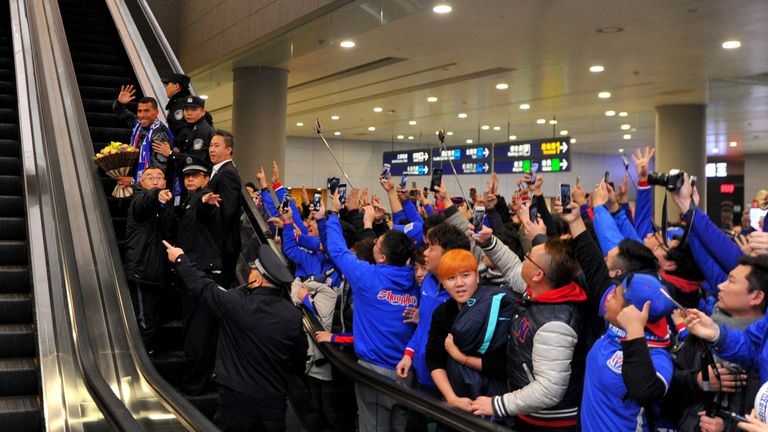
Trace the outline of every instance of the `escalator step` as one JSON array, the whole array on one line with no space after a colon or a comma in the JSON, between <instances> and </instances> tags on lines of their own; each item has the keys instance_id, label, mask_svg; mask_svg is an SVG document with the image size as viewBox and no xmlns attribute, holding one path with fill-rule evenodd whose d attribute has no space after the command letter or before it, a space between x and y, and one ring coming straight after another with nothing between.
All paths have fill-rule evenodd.
<instances>
[{"instance_id":1,"label":"escalator step","mask_svg":"<svg viewBox=\"0 0 768 432\"><path fill-rule=\"evenodd\" d=\"M5 157L19 157L20 153L20 146L18 140L6 139L0 139L0 156Z\"/></svg>"},{"instance_id":2,"label":"escalator step","mask_svg":"<svg viewBox=\"0 0 768 432\"><path fill-rule=\"evenodd\" d=\"M79 62L75 64L75 69L78 74L89 74L94 75L99 74L117 76L130 76L131 72L132 72L128 66L117 64L111 64Z\"/></svg>"},{"instance_id":3,"label":"escalator step","mask_svg":"<svg viewBox=\"0 0 768 432\"><path fill-rule=\"evenodd\" d=\"M0 324L15 324L33 322L32 303L32 299L31 294L0 294Z\"/></svg>"},{"instance_id":4,"label":"escalator step","mask_svg":"<svg viewBox=\"0 0 768 432\"><path fill-rule=\"evenodd\" d=\"M15 94L11 94L13 95L0 95L0 108L10 108L15 110L17 107L17 98Z\"/></svg>"},{"instance_id":5,"label":"escalator step","mask_svg":"<svg viewBox=\"0 0 768 432\"><path fill-rule=\"evenodd\" d=\"M13 67L14 63L13 62L13 58L4 57L0 57L0 67L4 67L9 68Z\"/></svg>"},{"instance_id":6,"label":"escalator step","mask_svg":"<svg viewBox=\"0 0 768 432\"><path fill-rule=\"evenodd\" d=\"M0 329L0 355L11 358L26 357L31 357L35 356L35 336L36 332L33 324L1 324Z\"/></svg>"},{"instance_id":7,"label":"escalator step","mask_svg":"<svg viewBox=\"0 0 768 432\"><path fill-rule=\"evenodd\" d=\"M19 127L18 124L0 123L0 136L7 138L18 138Z\"/></svg>"},{"instance_id":8,"label":"escalator step","mask_svg":"<svg viewBox=\"0 0 768 432\"><path fill-rule=\"evenodd\" d=\"M22 197L18 196L0 196L0 217L25 217L24 208Z\"/></svg>"},{"instance_id":9,"label":"escalator step","mask_svg":"<svg viewBox=\"0 0 768 432\"><path fill-rule=\"evenodd\" d=\"M108 206L111 214L113 218L118 217L126 217L128 208L130 203L130 199L121 199L113 197L111 195L107 197ZM107 191L111 194L111 189Z\"/></svg>"},{"instance_id":10,"label":"escalator step","mask_svg":"<svg viewBox=\"0 0 768 432\"><path fill-rule=\"evenodd\" d=\"M0 81L0 95L11 95L15 96L16 94L16 89L15 82L4 81Z\"/></svg>"},{"instance_id":11,"label":"escalator step","mask_svg":"<svg viewBox=\"0 0 768 432\"><path fill-rule=\"evenodd\" d=\"M153 353L151 358L155 367L167 382L177 387L181 382L182 374L186 360L186 354L182 351L163 351L161 352Z\"/></svg>"},{"instance_id":12,"label":"escalator step","mask_svg":"<svg viewBox=\"0 0 768 432\"><path fill-rule=\"evenodd\" d=\"M182 341L183 343L183 324L181 320L175 320L166 323L158 329L157 338L158 345L163 347L167 350L182 350L183 348Z\"/></svg>"},{"instance_id":13,"label":"escalator step","mask_svg":"<svg viewBox=\"0 0 768 432\"><path fill-rule=\"evenodd\" d=\"M87 75L78 73L77 76L78 83L87 84L85 85L100 87L110 87L117 90L116 93L118 93L121 85L130 84L133 80L130 76L108 75ZM116 95L112 97L116 97Z\"/></svg>"},{"instance_id":14,"label":"escalator step","mask_svg":"<svg viewBox=\"0 0 768 432\"><path fill-rule=\"evenodd\" d=\"M120 90L120 86L114 87L104 87L85 85L79 81L78 83L82 99L109 100L111 104L117 97ZM131 85L136 83L127 83Z\"/></svg>"},{"instance_id":15,"label":"escalator step","mask_svg":"<svg viewBox=\"0 0 768 432\"><path fill-rule=\"evenodd\" d=\"M9 359L5 358L0 360L0 396L11 396L34 395L38 393L38 366L36 358L17 358Z\"/></svg>"},{"instance_id":16,"label":"escalator step","mask_svg":"<svg viewBox=\"0 0 768 432\"><path fill-rule=\"evenodd\" d=\"M113 94L112 97L107 100L101 99L83 99L83 104L84 108L87 113L99 113L110 114L114 115L112 107L113 101L116 95Z\"/></svg>"},{"instance_id":17,"label":"escalator step","mask_svg":"<svg viewBox=\"0 0 768 432\"><path fill-rule=\"evenodd\" d=\"M110 112L105 113L93 112L86 113L87 123L90 127L102 127L125 130L126 126L126 122L122 120L110 110Z\"/></svg>"},{"instance_id":18,"label":"escalator step","mask_svg":"<svg viewBox=\"0 0 768 432\"><path fill-rule=\"evenodd\" d=\"M18 124L18 113L16 108L0 108L0 123L14 124Z\"/></svg>"},{"instance_id":19,"label":"escalator step","mask_svg":"<svg viewBox=\"0 0 768 432\"><path fill-rule=\"evenodd\" d=\"M9 68L4 68L0 67L0 80L6 81L10 81L15 80L15 71Z\"/></svg>"},{"instance_id":20,"label":"escalator step","mask_svg":"<svg viewBox=\"0 0 768 432\"><path fill-rule=\"evenodd\" d=\"M4 172L0 177L0 195L20 195L24 193L22 178L20 175L7 175L6 176ZM3 234L1 227L0 230L0 238L2 238ZM12 158L15 160L20 162L17 158ZM0 160L7 159L0 157ZM19 167L19 171L22 169Z\"/></svg>"},{"instance_id":21,"label":"escalator step","mask_svg":"<svg viewBox=\"0 0 768 432\"><path fill-rule=\"evenodd\" d=\"M8 240L0 240L0 266L9 265L14 265L19 266L28 264L28 246L26 241Z\"/></svg>"},{"instance_id":22,"label":"escalator step","mask_svg":"<svg viewBox=\"0 0 768 432\"><path fill-rule=\"evenodd\" d=\"M22 172L22 164L20 159L15 157L0 157L0 176L20 176ZM17 192L23 192L22 190Z\"/></svg>"},{"instance_id":23,"label":"escalator step","mask_svg":"<svg viewBox=\"0 0 768 432\"><path fill-rule=\"evenodd\" d=\"M121 55L113 53L99 53L89 52L85 52L72 52L72 59L75 64L82 62L115 65L121 64L127 60Z\"/></svg>"},{"instance_id":24,"label":"escalator step","mask_svg":"<svg viewBox=\"0 0 768 432\"><path fill-rule=\"evenodd\" d=\"M214 415L219 405L218 397L217 393L209 393L205 394L192 396L186 396L187 399L204 415L209 418L213 418Z\"/></svg>"},{"instance_id":25,"label":"escalator step","mask_svg":"<svg viewBox=\"0 0 768 432\"><path fill-rule=\"evenodd\" d=\"M124 127L89 127L90 134L93 141L101 141L105 142L116 141L120 141L124 143L128 142L130 138L130 130Z\"/></svg>"},{"instance_id":26,"label":"escalator step","mask_svg":"<svg viewBox=\"0 0 768 432\"><path fill-rule=\"evenodd\" d=\"M42 424L41 405L40 398L36 396L22 396L18 397L4 397L0 398L0 422L4 430L18 432L38 432L42 430Z\"/></svg>"},{"instance_id":27,"label":"escalator step","mask_svg":"<svg viewBox=\"0 0 768 432\"><path fill-rule=\"evenodd\" d=\"M99 42L71 42L70 45L70 50L74 52L87 52L103 54L109 54L113 53L115 49L114 44ZM0 53L2 52L2 48L0 48Z\"/></svg>"},{"instance_id":28,"label":"escalator step","mask_svg":"<svg viewBox=\"0 0 768 432\"><path fill-rule=\"evenodd\" d=\"M11 266L5 265L0 267L0 288L0 293L30 293L30 277L29 268L26 266Z\"/></svg>"}]
</instances>

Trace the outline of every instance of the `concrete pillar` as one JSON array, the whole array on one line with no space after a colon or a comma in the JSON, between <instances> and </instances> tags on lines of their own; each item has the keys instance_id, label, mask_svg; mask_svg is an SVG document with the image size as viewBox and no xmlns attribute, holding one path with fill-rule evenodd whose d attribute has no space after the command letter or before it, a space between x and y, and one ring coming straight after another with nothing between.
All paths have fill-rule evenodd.
<instances>
[{"instance_id":1,"label":"concrete pillar","mask_svg":"<svg viewBox=\"0 0 768 432\"><path fill-rule=\"evenodd\" d=\"M706 179L705 175L706 155L706 137L705 133L706 111L706 105L692 104L688 105L668 105L656 107L655 151L655 172L667 172L671 169L680 169L698 178L697 188L701 197L700 208L706 210ZM655 207L656 223L660 223L661 208L666 190L660 187L655 187ZM668 216L670 221L679 221L679 211L670 196L668 202Z\"/></svg>"},{"instance_id":2,"label":"concrete pillar","mask_svg":"<svg viewBox=\"0 0 768 432\"><path fill-rule=\"evenodd\" d=\"M263 166L267 175L267 179L271 179L271 163L276 160L282 169L281 176L285 176L285 133L287 94L287 70L275 68L259 67L243 67L234 69L232 121L236 144L233 158L244 182L255 180L259 167Z\"/></svg>"}]
</instances>

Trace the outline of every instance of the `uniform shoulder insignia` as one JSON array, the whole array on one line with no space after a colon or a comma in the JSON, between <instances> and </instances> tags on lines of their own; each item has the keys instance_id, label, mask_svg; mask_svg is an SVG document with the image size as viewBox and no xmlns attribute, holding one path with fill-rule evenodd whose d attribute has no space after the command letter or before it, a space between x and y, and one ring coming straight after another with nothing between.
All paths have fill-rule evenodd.
<instances>
[{"instance_id":1,"label":"uniform shoulder insignia","mask_svg":"<svg viewBox=\"0 0 768 432\"><path fill-rule=\"evenodd\" d=\"M193 142L193 149L196 150L200 150L203 148L204 142L202 138L195 138Z\"/></svg>"},{"instance_id":2,"label":"uniform shoulder insignia","mask_svg":"<svg viewBox=\"0 0 768 432\"><path fill-rule=\"evenodd\" d=\"M181 120L183 117L183 111L181 110L176 110L174 113L174 118L177 120Z\"/></svg>"}]
</instances>

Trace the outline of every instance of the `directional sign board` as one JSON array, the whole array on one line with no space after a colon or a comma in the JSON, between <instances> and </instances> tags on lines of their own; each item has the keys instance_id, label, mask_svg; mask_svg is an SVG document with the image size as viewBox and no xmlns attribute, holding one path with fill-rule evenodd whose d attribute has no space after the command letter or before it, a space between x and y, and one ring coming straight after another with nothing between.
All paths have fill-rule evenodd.
<instances>
[{"instance_id":1,"label":"directional sign board","mask_svg":"<svg viewBox=\"0 0 768 432\"><path fill-rule=\"evenodd\" d=\"M383 152L383 163L388 163L391 167L391 174L395 176L410 175L408 176L430 175L430 149L416 149L414 150L393 151Z\"/></svg>"},{"instance_id":2,"label":"directional sign board","mask_svg":"<svg viewBox=\"0 0 768 432\"><path fill-rule=\"evenodd\" d=\"M491 160L492 152L492 148L490 144L485 145L465 146L450 146L445 149L439 148L434 148L432 152L433 162L433 167L442 166L446 172L450 172L450 165L449 161L451 161L456 170L457 174L477 174L490 173L492 166Z\"/></svg>"},{"instance_id":3,"label":"directional sign board","mask_svg":"<svg viewBox=\"0 0 768 432\"><path fill-rule=\"evenodd\" d=\"M557 172L570 171L569 153L570 143L570 137L555 138L508 142L503 144L499 143L494 145L494 172L499 173L524 173L530 171L532 162L539 163L539 172Z\"/></svg>"}]
</instances>

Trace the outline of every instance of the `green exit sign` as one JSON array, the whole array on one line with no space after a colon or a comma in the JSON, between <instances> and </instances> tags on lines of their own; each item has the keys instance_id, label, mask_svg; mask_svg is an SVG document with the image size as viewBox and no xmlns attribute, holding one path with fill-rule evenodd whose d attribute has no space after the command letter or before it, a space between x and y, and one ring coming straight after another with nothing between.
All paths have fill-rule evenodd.
<instances>
[{"instance_id":1,"label":"green exit sign","mask_svg":"<svg viewBox=\"0 0 768 432\"><path fill-rule=\"evenodd\" d=\"M560 159L558 158L553 158L551 161L551 170L552 172L556 172L561 170L560 163Z\"/></svg>"},{"instance_id":2,"label":"green exit sign","mask_svg":"<svg viewBox=\"0 0 768 432\"><path fill-rule=\"evenodd\" d=\"M523 160L523 172L530 172L531 168L531 161L529 160Z\"/></svg>"}]
</instances>

